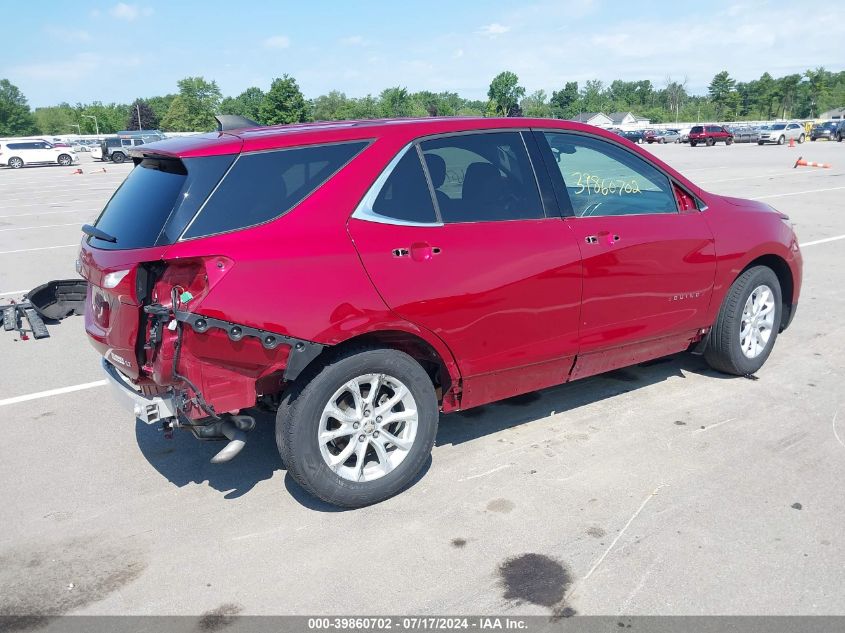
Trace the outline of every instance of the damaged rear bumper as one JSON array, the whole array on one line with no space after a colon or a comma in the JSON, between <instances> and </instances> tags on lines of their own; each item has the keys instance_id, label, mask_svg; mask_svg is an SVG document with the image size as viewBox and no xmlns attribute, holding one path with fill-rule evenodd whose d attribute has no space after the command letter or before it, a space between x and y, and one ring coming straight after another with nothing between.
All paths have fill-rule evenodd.
<instances>
[{"instance_id":1,"label":"damaged rear bumper","mask_svg":"<svg viewBox=\"0 0 845 633\"><path fill-rule=\"evenodd\" d=\"M116 367L103 358L101 363L113 393L120 403L128 410L133 412L136 417L148 424L158 423L163 420L176 417L177 409L173 396L148 396L143 394L125 377L118 371Z\"/></svg>"}]
</instances>

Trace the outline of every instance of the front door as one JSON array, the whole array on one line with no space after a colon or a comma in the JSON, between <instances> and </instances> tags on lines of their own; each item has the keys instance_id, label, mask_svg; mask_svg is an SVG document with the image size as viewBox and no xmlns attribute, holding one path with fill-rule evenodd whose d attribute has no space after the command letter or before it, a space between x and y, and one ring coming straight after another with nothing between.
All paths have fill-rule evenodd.
<instances>
[{"instance_id":1,"label":"front door","mask_svg":"<svg viewBox=\"0 0 845 633\"><path fill-rule=\"evenodd\" d=\"M546 141L545 154L558 168L550 170L553 177L562 179L562 190L571 205L572 215L565 220L582 250L584 279L579 351L584 357L573 377L602 371L684 347L685 343L700 328L711 325L704 320L711 297L715 272L714 239L701 211L694 207L681 210L675 195L687 196L661 171L633 152L614 142L583 134L545 132L537 135L539 142ZM594 357L595 363L590 362L589 354L614 349L619 353Z\"/></svg>"},{"instance_id":2,"label":"front door","mask_svg":"<svg viewBox=\"0 0 845 633\"><path fill-rule=\"evenodd\" d=\"M470 133L411 144L387 169L350 220L349 230L369 275L388 306L400 316L440 337L452 350L464 378L462 404L467 407L564 382L576 353L581 286L580 253L570 228L551 208L547 218L521 132Z\"/></svg>"}]
</instances>

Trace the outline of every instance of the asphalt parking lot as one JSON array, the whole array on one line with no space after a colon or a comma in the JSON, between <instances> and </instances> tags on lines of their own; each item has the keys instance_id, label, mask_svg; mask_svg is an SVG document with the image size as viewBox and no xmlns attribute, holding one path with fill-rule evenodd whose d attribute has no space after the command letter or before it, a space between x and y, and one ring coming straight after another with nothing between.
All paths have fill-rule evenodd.
<instances>
[{"instance_id":1,"label":"asphalt parking lot","mask_svg":"<svg viewBox=\"0 0 845 633\"><path fill-rule=\"evenodd\" d=\"M804 287L795 323L780 339L757 380L724 377L708 369L701 359L683 354L462 413L443 416L430 467L410 490L375 507L341 512L312 500L286 475L275 446L271 419L265 416L238 459L220 466L208 463L220 444L202 444L183 432L166 441L158 429L132 420L102 385L98 357L85 338L80 317L50 327L51 339L17 342L11 332L0 332L0 508L0 614L549 614L569 607L579 614L845 614L845 494L845 323L845 238L845 189L845 143L815 142L796 147L654 145L646 147L712 192L762 199L792 216L804 250ZM0 172L0 304L49 279L73 277L80 225L94 218L131 166L95 163L83 153L80 175L59 166ZM833 164L832 169L792 168L797 157ZM40 393L75 386L84 387L53 396Z\"/></svg>"}]
</instances>

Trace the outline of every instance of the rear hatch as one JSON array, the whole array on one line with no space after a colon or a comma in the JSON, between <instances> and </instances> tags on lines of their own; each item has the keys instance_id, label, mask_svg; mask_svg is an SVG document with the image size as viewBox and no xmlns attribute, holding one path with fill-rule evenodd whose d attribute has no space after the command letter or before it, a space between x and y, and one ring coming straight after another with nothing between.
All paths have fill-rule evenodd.
<instances>
[{"instance_id":1,"label":"rear hatch","mask_svg":"<svg viewBox=\"0 0 845 633\"><path fill-rule=\"evenodd\" d=\"M148 153L142 157L135 157L136 166L109 201L96 222L97 235L83 238L80 256L80 272L89 282L86 316L86 329L95 347L124 373L136 378L144 359L143 346L146 337L138 335L145 323L143 305L150 302L157 262L161 262L167 249L177 241L203 203L235 159L236 154L181 159L173 156ZM185 262L185 268L203 268L203 263Z\"/></svg>"}]
</instances>

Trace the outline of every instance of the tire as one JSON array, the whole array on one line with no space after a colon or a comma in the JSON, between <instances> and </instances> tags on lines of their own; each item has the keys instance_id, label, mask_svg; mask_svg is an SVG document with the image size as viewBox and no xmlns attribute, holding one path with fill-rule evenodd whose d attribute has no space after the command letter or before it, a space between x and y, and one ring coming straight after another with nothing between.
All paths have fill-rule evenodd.
<instances>
[{"instance_id":1,"label":"tire","mask_svg":"<svg viewBox=\"0 0 845 633\"><path fill-rule=\"evenodd\" d=\"M732 138L726 138L725 143L725 144L729 146L730 145L734 142L734 139Z\"/></svg>"},{"instance_id":2,"label":"tire","mask_svg":"<svg viewBox=\"0 0 845 633\"><path fill-rule=\"evenodd\" d=\"M119 164L124 162L126 159L126 155L122 152L113 152L111 155L111 160L115 163Z\"/></svg>"},{"instance_id":3,"label":"tire","mask_svg":"<svg viewBox=\"0 0 845 633\"><path fill-rule=\"evenodd\" d=\"M711 146L715 145L715 139L711 138L707 138L705 142L706 146L710 147Z\"/></svg>"},{"instance_id":4,"label":"tire","mask_svg":"<svg viewBox=\"0 0 845 633\"><path fill-rule=\"evenodd\" d=\"M815 142L817 139L816 138L811 136L810 140L812 141L810 142Z\"/></svg>"},{"instance_id":5,"label":"tire","mask_svg":"<svg viewBox=\"0 0 845 633\"><path fill-rule=\"evenodd\" d=\"M805 141L805 135L803 134L802 133L799 137L797 142L802 145Z\"/></svg>"},{"instance_id":6,"label":"tire","mask_svg":"<svg viewBox=\"0 0 845 633\"><path fill-rule=\"evenodd\" d=\"M757 141L758 146L762 146L764 145L764 141Z\"/></svg>"},{"instance_id":7,"label":"tire","mask_svg":"<svg viewBox=\"0 0 845 633\"><path fill-rule=\"evenodd\" d=\"M435 440L439 416L438 405L432 381L416 360L398 350L357 348L339 354L324 365L301 376L285 395L277 413L276 428L277 446L290 474L306 491L325 502L338 506L352 508L367 506L388 499L406 488L420 472L429 456ZM339 412L343 402L352 403L349 385L366 376L382 376L384 381L376 395L379 400L395 397L390 381L397 381L405 386L417 413L415 432L410 422L397 422L388 429L398 435L413 433L408 449L404 452L398 445L385 441L386 426L379 426L381 416L376 417L377 408L366 410L367 395L359 388L363 412L370 411L368 416L351 414L346 422L357 429L326 443L319 441L318 432L336 430L326 424L345 426L340 418L325 417L331 402ZM347 457L333 468L326 461L349 450ZM384 473L377 472L385 466L381 456L399 460ZM357 447L363 446L365 451L362 471L358 465ZM384 412L398 413L395 408L406 405L403 400ZM371 383L364 381L359 384L370 389ZM361 473L373 479L361 481ZM380 454L375 444L382 446ZM366 437L366 444L358 440Z\"/></svg>"},{"instance_id":8,"label":"tire","mask_svg":"<svg viewBox=\"0 0 845 633\"><path fill-rule=\"evenodd\" d=\"M18 157L10 157L7 164L12 169L19 169L23 167L24 163L22 159Z\"/></svg>"},{"instance_id":9,"label":"tire","mask_svg":"<svg viewBox=\"0 0 845 633\"><path fill-rule=\"evenodd\" d=\"M665 144L665 139L661 139L657 142L660 144Z\"/></svg>"},{"instance_id":10,"label":"tire","mask_svg":"<svg viewBox=\"0 0 845 633\"><path fill-rule=\"evenodd\" d=\"M57 159L58 164L62 166L68 166L72 164L73 160L71 156L67 154L60 154Z\"/></svg>"},{"instance_id":11,"label":"tire","mask_svg":"<svg viewBox=\"0 0 845 633\"><path fill-rule=\"evenodd\" d=\"M756 266L747 270L736 279L730 288L722 304L715 324L710 333L704 356L710 367L725 373L737 375L748 375L757 372L769 357L778 335L782 315L781 288L777 276L770 268L763 266ZM746 354L743 350L741 334L745 310L753 292L757 291L764 286L770 294L772 317L768 334L762 347L753 351L753 357ZM750 332L762 331L765 326L758 330L757 326L748 325ZM749 340L758 338L749 333Z\"/></svg>"},{"instance_id":12,"label":"tire","mask_svg":"<svg viewBox=\"0 0 845 633\"><path fill-rule=\"evenodd\" d=\"M783 145L785 142L785 138L783 135L779 137L777 143L779 145Z\"/></svg>"},{"instance_id":13,"label":"tire","mask_svg":"<svg viewBox=\"0 0 845 633\"><path fill-rule=\"evenodd\" d=\"M689 142L691 147L695 147L697 146L697 142L693 141L691 141Z\"/></svg>"}]
</instances>

